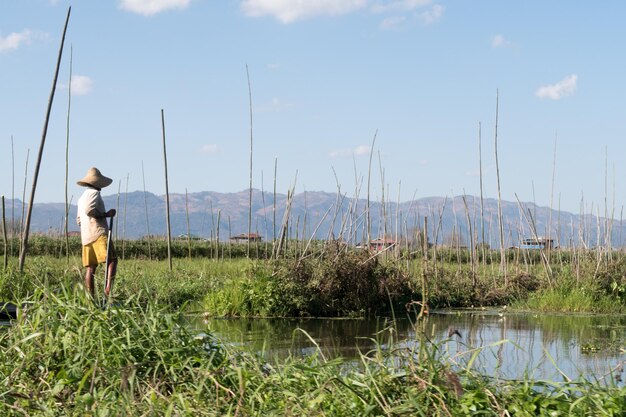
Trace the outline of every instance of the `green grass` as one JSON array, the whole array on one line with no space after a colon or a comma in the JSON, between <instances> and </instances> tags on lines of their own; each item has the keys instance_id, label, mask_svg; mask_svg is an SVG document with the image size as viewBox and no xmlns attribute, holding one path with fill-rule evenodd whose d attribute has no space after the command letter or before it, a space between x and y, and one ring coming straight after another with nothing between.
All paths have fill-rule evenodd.
<instances>
[{"instance_id":1,"label":"green grass","mask_svg":"<svg viewBox=\"0 0 626 417\"><path fill-rule=\"evenodd\" d=\"M551 383L528 380L508 381L484 378L472 371L455 368L443 345L431 345L425 339L415 348L398 347L391 337L394 332L383 332L389 339L379 341L372 351L362 352L356 361L328 360L319 352L305 358L292 357L270 364L258 357L237 349L218 345L210 334L193 334L183 325L179 314L153 304L140 302L141 293L105 310L95 306L80 289L62 285L51 290L47 287L37 287L28 301L33 302L14 324L0 332L0 385L0 414L8 416L138 416L146 415L183 416L386 416L619 416L626 407L626 388L609 383L605 385L583 380L565 383Z\"/></svg>"},{"instance_id":2,"label":"green grass","mask_svg":"<svg viewBox=\"0 0 626 417\"><path fill-rule=\"evenodd\" d=\"M566 288L546 289L531 295L526 299L513 304L512 307L527 310L545 312L580 313L626 314L626 305L617 297L600 293L589 288L582 287L580 288Z\"/></svg>"}]
</instances>

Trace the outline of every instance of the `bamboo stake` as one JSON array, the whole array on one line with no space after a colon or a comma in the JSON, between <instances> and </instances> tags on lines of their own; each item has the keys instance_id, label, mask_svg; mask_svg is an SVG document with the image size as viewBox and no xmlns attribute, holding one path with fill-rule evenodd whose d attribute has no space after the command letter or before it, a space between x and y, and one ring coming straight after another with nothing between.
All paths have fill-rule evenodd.
<instances>
[{"instance_id":1,"label":"bamboo stake","mask_svg":"<svg viewBox=\"0 0 626 417\"><path fill-rule=\"evenodd\" d=\"M68 266L69 264L69 240L68 231L69 215L68 188L69 166L69 150L70 128L71 97L72 72L73 62L73 48L71 45L70 52L69 81L68 82L68 105L66 125L66 141L65 164L65 215L64 230L66 249L66 255Z\"/></svg>"},{"instance_id":2,"label":"bamboo stake","mask_svg":"<svg viewBox=\"0 0 626 417\"><path fill-rule=\"evenodd\" d=\"M185 189L185 197L186 219L187 230L187 234L188 256L190 261L192 257L191 250L191 243L190 226L189 215L188 196L188 192L186 187Z\"/></svg>"},{"instance_id":3,"label":"bamboo stake","mask_svg":"<svg viewBox=\"0 0 626 417\"><path fill-rule=\"evenodd\" d=\"M229 254L229 258L232 259L232 239L229 238L228 245ZM229 237L232 236L231 221L230 215L228 215L228 227Z\"/></svg>"},{"instance_id":4,"label":"bamboo stake","mask_svg":"<svg viewBox=\"0 0 626 417\"><path fill-rule=\"evenodd\" d=\"M174 270L173 269L172 263L171 246L171 236L170 213L170 200L169 195L168 176L167 163L166 140L166 134L165 127L164 112L161 108L162 135L163 151L164 162L165 178L166 202L166 217L167 239L167 244L168 262L170 271Z\"/></svg>"},{"instance_id":5,"label":"bamboo stake","mask_svg":"<svg viewBox=\"0 0 626 417\"><path fill-rule=\"evenodd\" d=\"M116 211L117 213L121 213L120 207L121 187L121 178L118 182L118 189L116 203ZM121 222L119 222L119 221L115 223L115 229L116 227L115 234L115 241L117 245L117 243L119 239L119 226Z\"/></svg>"},{"instance_id":6,"label":"bamboo stake","mask_svg":"<svg viewBox=\"0 0 626 417\"><path fill-rule=\"evenodd\" d=\"M25 202L25 198L27 182L28 172L28 168L30 149L27 149L27 154L25 164L24 181L23 185L21 215L19 229L19 234L21 235L23 231L24 227L25 215L25 209L26 207ZM20 239L20 253L22 249L22 242ZM13 254L13 250L11 253Z\"/></svg>"},{"instance_id":7,"label":"bamboo stake","mask_svg":"<svg viewBox=\"0 0 626 417\"><path fill-rule=\"evenodd\" d=\"M2 208L2 228L3 232L4 252L4 269L6 270L8 266L8 254L7 231L6 227L5 208L5 196L3 195L1 196Z\"/></svg>"},{"instance_id":8,"label":"bamboo stake","mask_svg":"<svg viewBox=\"0 0 626 417\"><path fill-rule=\"evenodd\" d=\"M151 252L151 237L149 220L148 209L147 195L146 191L145 178L144 164L142 159L142 177L143 187L144 199L145 213L146 221L147 239L148 247L149 259L152 259Z\"/></svg>"},{"instance_id":9,"label":"bamboo stake","mask_svg":"<svg viewBox=\"0 0 626 417\"><path fill-rule=\"evenodd\" d=\"M218 253L217 254L217 259L219 260L220 237L220 233L221 213L221 209L218 209L217 216L217 220L216 239L216 248ZM223 250L222 252L222 259L223 257Z\"/></svg>"},{"instance_id":10,"label":"bamboo stake","mask_svg":"<svg viewBox=\"0 0 626 417\"><path fill-rule=\"evenodd\" d=\"M15 234L15 227L16 229L15 220L15 197L14 193L15 181L15 173L14 150L14 144L13 135L11 135L11 154L12 176L12 186L11 199L12 203L11 216L11 227L10 236L11 240L10 245L11 253L13 253L13 242Z\"/></svg>"},{"instance_id":11,"label":"bamboo stake","mask_svg":"<svg viewBox=\"0 0 626 417\"><path fill-rule=\"evenodd\" d=\"M249 172L249 200L248 223L247 255L248 259L250 256L250 240L252 220L252 191L253 151L253 130L252 107L252 97L250 80L248 66L246 63L246 71L248 84L249 100L250 126L250 149Z\"/></svg>"},{"instance_id":12,"label":"bamboo stake","mask_svg":"<svg viewBox=\"0 0 626 417\"><path fill-rule=\"evenodd\" d=\"M374 149L374 146L378 130L376 130L373 138L371 147L368 167L367 188L366 214L366 228L365 232L366 240L366 244L368 248L371 240L371 225L370 202L370 195L371 173L371 166Z\"/></svg>"},{"instance_id":13,"label":"bamboo stake","mask_svg":"<svg viewBox=\"0 0 626 417\"><path fill-rule=\"evenodd\" d=\"M470 251L471 266L472 284L472 291L475 295L477 287L476 266L475 253L473 237L471 220L469 210L466 199L465 192L462 198L465 209L468 226L470 239L469 245Z\"/></svg>"},{"instance_id":14,"label":"bamboo stake","mask_svg":"<svg viewBox=\"0 0 626 417\"><path fill-rule=\"evenodd\" d=\"M276 243L276 193L277 171L277 157L275 157L274 166L274 172L273 195L273 217L272 240L273 247Z\"/></svg>"},{"instance_id":15,"label":"bamboo stake","mask_svg":"<svg viewBox=\"0 0 626 417\"><path fill-rule=\"evenodd\" d=\"M556 166L557 144L557 133L555 131L555 134L553 160L552 181L551 188L550 207L548 223L548 232L547 236L548 238L548 242L551 242L552 236L552 220L553 208L554 188L556 172ZM548 261L550 261L551 257L552 248L550 246L550 250L548 252Z\"/></svg>"},{"instance_id":16,"label":"bamboo stake","mask_svg":"<svg viewBox=\"0 0 626 417\"><path fill-rule=\"evenodd\" d=\"M31 193L22 240L22 246L19 259L19 268L20 272L23 272L28 246L28 242L29 232L36 189L43 153L50 115L56 87L65 37L71 11L71 7L69 6L63 32L60 48L58 54L57 63L47 109L37 161L35 168Z\"/></svg>"},{"instance_id":17,"label":"bamboo stake","mask_svg":"<svg viewBox=\"0 0 626 417\"><path fill-rule=\"evenodd\" d=\"M129 173L127 173L126 185L124 199L124 203L123 224L123 229L122 250L122 258L124 261L125 257L126 235L126 230L127 208L128 187L129 181Z\"/></svg>"},{"instance_id":18,"label":"bamboo stake","mask_svg":"<svg viewBox=\"0 0 626 417\"><path fill-rule=\"evenodd\" d=\"M481 244L482 252L483 268L486 264L486 258L485 235L484 212L484 201L483 180L482 157L482 143L481 124L479 121L478 132L479 161L480 194L480 202L481 224Z\"/></svg>"},{"instance_id":19,"label":"bamboo stake","mask_svg":"<svg viewBox=\"0 0 626 417\"><path fill-rule=\"evenodd\" d=\"M263 210L264 230L266 239L263 245L265 250L264 253L265 258L267 258L267 256L268 242L267 242L269 234L267 216L266 204L265 200L264 179L264 175L262 170L261 172L261 195Z\"/></svg>"},{"instance_id":20,"label":"bamboo stake","mask_svg":"<svg viewBox=\"0 0 626 417\"><path fill-rule=\"evenodd\" d=\"M210 200L210 205L211 227L211 236L214 236L214 232L216 232L215 220L213 207L212 200ZM210 239L211 249L211 254L214 258L217 255L218 249L217 241ZM213 246L215 243L215 248L213 251Z\"/></svg>"},{"instance_id":21,"label":"bamboo stake","mask_svg":"<svg viewBox=\"0 0 626 417\"><path fill-rule=\"evenodd\" d=\"M505 287L508 283L506 265L506 256L504 240L503 220L501 202L501 193L500 178L498 156L498 139L497 135L498 123L499 97L498 91L497 90L496 99L495 126L494 142L495 146L496 178L497 176L498 205L498 216L500 240L500 271L504 276L504 281Z\"/></svg>"}]
</instances>

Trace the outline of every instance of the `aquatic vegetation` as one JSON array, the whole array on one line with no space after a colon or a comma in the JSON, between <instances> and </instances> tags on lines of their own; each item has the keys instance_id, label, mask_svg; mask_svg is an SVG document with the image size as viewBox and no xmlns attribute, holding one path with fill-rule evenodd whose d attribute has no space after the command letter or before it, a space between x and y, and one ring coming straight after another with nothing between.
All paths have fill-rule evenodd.
<instances>
[{"instance_id":1,"label":"aquatic vegetation","mask_svg":"<svg viewBox=\"0 0 626 417\"><path fill-rule=\"evenodd\" d=\"M64 287L51 290L40 286L28 301L18 320L0 333L0 347L4 353L0 360L0 414L17 416L82 415L106 416L115 415L276 416L294 415L345 416L409 416L510 415L515 416L538 415L555 416L620 415L626 407L626 387L590 381L543 382L530 380L508 381L484 377L470 367L461 370L446 356L444 347L423 341L417 348L407 348L395 344L392 331L382 333L374 349L361 353L356 361L327 360L320 350L306 357L292 357L271 363L244 351L221 345L209 334L190 332L182 323L180 314L149 304L138 303L136 296L103 310L86 297L82 291Z\"/></svg>"}]
</instances>

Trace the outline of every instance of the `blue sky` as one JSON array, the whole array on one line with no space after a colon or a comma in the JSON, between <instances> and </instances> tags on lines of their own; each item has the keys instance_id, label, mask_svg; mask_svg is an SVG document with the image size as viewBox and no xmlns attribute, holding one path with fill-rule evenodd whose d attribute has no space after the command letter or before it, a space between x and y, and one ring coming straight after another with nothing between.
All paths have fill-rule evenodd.
<instances>
[{"instance_id":1,"label":"blue sky","mask_svg":"<svg viewBox=\"0 0 626 417\"><path fill-rule=\"evenodd\" d=\"M249 72L252 96L253 187L272 191L277 161L277 190L284 194L297 177L296 191L337 191L337 182L349 197L361 183L360 197L365 197L370 149L375 134L371 182L372 198L381 198L383 184L389 199L480 193L478 135L480 122L485 197L497 197L494 145L496 91L499 95L498 145L502 198L551 204L553 166L555 170L553 206L579 213L582 200L586 211L615 207L616 218L626 201L626 166L620 159L626 153L625 74L626 5L623 1L585 2L558 1L314 0L117 0L97 1L33 0L2 2L0 12L0 194L21 198L26 156L30 149L29 191L65 16L70 5L72 9L63 58L38 184L36 202L62 202L64 195L66 129L71 48L73 77L70 118L69 193L75 202L82 189L74 184L93 165L115 180L106 193L142 190L142 163L148 192L165 193L161 133L161 108L165 114L171 192L204 191L236 192L249 188L250 108L246 67Z\"/></svg>"}]
</instances>

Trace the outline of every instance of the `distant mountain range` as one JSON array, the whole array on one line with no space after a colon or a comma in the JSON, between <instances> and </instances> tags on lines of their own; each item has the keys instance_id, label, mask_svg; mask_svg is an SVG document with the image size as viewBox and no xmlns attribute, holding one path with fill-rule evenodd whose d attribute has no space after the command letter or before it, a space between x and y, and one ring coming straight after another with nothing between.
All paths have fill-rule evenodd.
<instances>
[{"instance_id":1,"label":"distant mountain range","mask_svg":"<svg viewBox=\"0 0 626 417\"><path fill-rule=\"evenodd\" d=\"M260 234L264 240L271 240L278 235L282 224L287 219L287 235L292 238L309 238L314 235L316 239L338 238L355 243L365 240L368 218L370 225L370 238L386 236L393 238L414 237L416 230L423 230L426 223L430 243L443 244L467 244L471 232L479 242L484 240L493 247L500 247L500 230L498 220L498 202L494 199L484 199L482 206L479 196L428 197L400 203L392 202L370 201L369 207L366 199L326 192L305 192L296 194L291 198L284 194L275 194L252 189L251 232ZM576 214L538 206L532 203L502 201L503 235L506 247L516 245L524 238L550 235L559 246L605 245L610 234L612 246L620 246L626 234L620 219L612 221L586 213ZM235 193L201 192L187 194L170 194L170 212L172 236L186 235L189 229L190 235L210 239L226 240L231 236L248 233L249 213L249 189ZM118 238L134 239L147 235L166 235L166 208L165 197L146 192L137 191L103 197L107 208L116 208L118 213L114 230ZM65 209L63 203L36 203L33 208L31 233L62 234ZM14 213L15 222L19 224L22 211L22 202L7 200L5 207L5 215L9 224ZM77 231L75 205L71 205L69 231Z\"/></svg>"}]
</instances>

